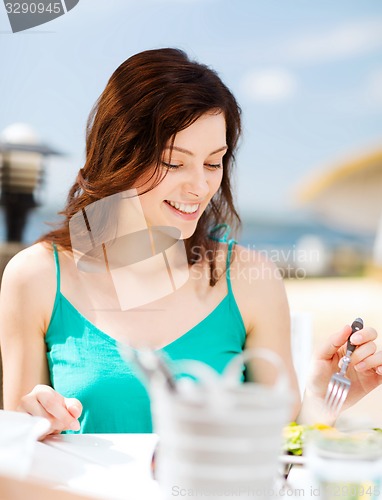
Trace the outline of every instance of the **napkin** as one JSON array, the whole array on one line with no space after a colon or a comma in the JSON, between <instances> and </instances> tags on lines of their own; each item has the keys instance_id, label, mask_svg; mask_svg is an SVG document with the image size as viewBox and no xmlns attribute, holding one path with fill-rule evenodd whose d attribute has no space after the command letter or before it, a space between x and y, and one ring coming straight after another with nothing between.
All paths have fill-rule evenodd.
<instances>
[{"instance_id":1,"label":"napkin","mask_svg":"<svg viewBox=\"0 0 382 500\"><path fill-rule=\"evenodd\" d=\"M33 456L35 444L39 438L46 434L50 428L50 424L48 420L40 417L35 417L25 413L0 410L0 474L17 478L22 479L26 477L30 468Z\"/></svg>"}]
</instances>

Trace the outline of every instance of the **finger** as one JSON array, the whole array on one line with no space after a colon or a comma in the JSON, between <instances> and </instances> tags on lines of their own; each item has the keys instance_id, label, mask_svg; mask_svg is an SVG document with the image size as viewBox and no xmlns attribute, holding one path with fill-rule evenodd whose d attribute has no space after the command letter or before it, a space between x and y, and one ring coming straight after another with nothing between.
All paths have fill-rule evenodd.
<instances>
[{"instance_id":1,"label":"finger","mask_svg":"<svg viewBox=\"0 0 382 500\"><path fill-rule=\"evenodd\" d=\"M72 416L76 419L78 419L82 413L82 409L83 409L81 402L77 399L73 398L64 398L64 403L67 409Z\"/></svg>"},{"instance_id":2,"label":"finger","mask_svg":"<svg viewBox=\"0 0 382 500\"><path fill-rule=\"evenodd\" d=\"M366 342L373 341L377 338L377 333L375 329L370 327L367 327L360 330L352 335L351 334L350 341L351 343L357 346L362 344Z\"/></svg>"},{"instance_id":3,"label":"finger","mask_svg":"<svg viewBox=\"0 0 382 500\"><path fill-rule=\"evenodd\" d=\"M33 416L42 417L48 419L52 424L55 419L45 409L37 400L35 397L29 394L23 397L18 408L19 411L23 411Z\"/></svg>"},{"instance_id":4,"label":"finger","mask_svg":"<svg viewBox=\"0 0 382 500\"><path fill-rule=\"evenodd\" d=\"M80 426L78 421L73 417L66 407L64 397L48 386L37 386L32 392L42 407L53 417L60 423L57 427L56 423L55 428L61 428L61 430L67 429L72 430L79 430Z\"/></svg>"},{"instance_id":5,"label":"finger","mask_svg":"<svg viewBox=\"0 0 382 500\"><path fill-rule=\"evenodd\" d=\"M376 352L377 348L376 344L373 342L368 342L366 343L361 345L356 348L351 357L351 363L355 366L362 361Z\"/></svg>"},{"instance_id":6,"label":"finger","mask_svg":"<svg viewBox=\"0 0 382 500\"><path fill-rule=\"evenodd\" d=\"M377 374L382 375L382 351L379 351L375 353L364 359L360 362L355 365L354 367L356 371L363 372L368 370L372 370L376 372Z\"/></svg>"},{"instance_id":7,"label":"finger","mask_svg":"<svg viewBox=\"0 0 382 500\"><path fill-rule=\"evenodd\" d=\"M41 405L37 400L34 395L28 394L22 398L18 411L22 411L27 413L33 416L42 417L49 421L50 425L50 429L43 435L39 436L39 440L42 440L49 435L54 434L60 433L63 429L60 423L47 412Z\"/></svg>"},{"instance_id":8,"label":"finger","mask_svg":"<svg viewBox=\"0 0 382 500\"><path fill-rule=\"evenodd\" d=\"M317 351L317 355L318 359L331 360L337 352L344 344L348 339L348 338L351 333L351 327L347 324L342 330L333 335L329 338L327 343L321 346Z\"/></svg>"}]
</instances>

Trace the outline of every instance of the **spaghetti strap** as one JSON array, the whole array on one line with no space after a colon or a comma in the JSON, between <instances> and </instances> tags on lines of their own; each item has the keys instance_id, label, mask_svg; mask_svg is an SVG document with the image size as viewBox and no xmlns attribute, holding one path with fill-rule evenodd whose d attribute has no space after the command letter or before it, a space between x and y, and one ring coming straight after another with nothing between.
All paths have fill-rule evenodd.
<instances>
[{"instance_id":1,"label":"spaghetti strap","mask_svg":"<svg viewBox=\"0 0 382 500\"><path fill-rule=\"evenodd\" d=\"M209 238L214 241L225 243L229 242L228 241L228 237L231 231L231 229L229 225L224 223L216 225L214 228L212 228L209 233Z\"/></svg>"},{"instance_id":2,"label":"spaghetti strap","mask_svg":"<svg viewBox=\"0 0 382 500\"><path fill-rule=\"evenodd\" d=\"M56 314L57 310L59 306L61 294L60 293L60 268L59 257L56 245L52 242L53 253L54 257L56 272L56 293L51 316L48 327L46 331L47 332L48 332Z\"/></svg>"},{"instance_id":3,"label":"spaghetti strap","mask_svg":"<svg viewBox=\"0 0 382 500\"><path fill-rule=\"evenodd\" d=\"M232 289L230 273L230 269L232 252L234 245L238 243L233 239L228 240L228 249L226 263L226 277L228 290L231 296L233 292Z\"/></svg>"},{"instance_id":4,"label":"spaghetti strap","mask_svg":"<svg viewBox=\"0 0 382 500\"><path fill-rule=\"evenodd\" d=\"M209 233L209 238L215 241L223 243L227 243L228 247L226 262L226 277L228 290L230 295L233 293L232 288L230 276L230 270L232 251L235 244L237 244L236 239L229 239L229 235L231 231L230 225L223 223L215 226Z\"/></svg>"},{"instance_id":5,"label":"spaghetti strap","mask_svg":"<svg viewBox=\"0 0 382 500\"><path fill-rule=\"evenodd\" d=\"M57 248L55 243L52 243L54 256L56 272L57 293L57 295L60 291L60 266L58 253Z\"/></svg>"}]
</instances>

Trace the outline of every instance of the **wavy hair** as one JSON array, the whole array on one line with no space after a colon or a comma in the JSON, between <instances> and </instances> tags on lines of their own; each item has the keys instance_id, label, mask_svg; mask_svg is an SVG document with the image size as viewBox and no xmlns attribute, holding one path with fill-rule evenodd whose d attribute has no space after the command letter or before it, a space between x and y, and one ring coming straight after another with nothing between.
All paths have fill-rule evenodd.
<instances>
[{"instance_id":1,"label":"wavy hair","mask_svg":"<svg viewBox=\"0 0 382 500\"><path fill-rule=\"evenodd\" d=\"M166 146L173 143L176 134L191 125L203 114L222 112L225 118L228 150L223 159L223 175L221 185L199 220L194 234L185 241L189 265L195 263L193 248L198 247L204 255L207 250L215 255L219 244L208 236L211 229L222 223L228 223L235 231L240 225L240 219L234 204L232 189L232 172L235 152L241 131L240 108L233 95L221 80L215 71L203 64L190 60L182 50L171 48L163 48L141 52L129 58L116 69L93 108L88 119L86 133L86 160L69 192L65 208L60 213L64 218L57 228L42 236L39 241L55 243L64 249L71 249L69 222L73 215L97 200L137 186L141 180L149 175L153 181L150 190L160 181L162 153ZM214 285L217 280L215 275L216 263L214 257L210 262L210 285Z\"/></svg>"}]
</instances>

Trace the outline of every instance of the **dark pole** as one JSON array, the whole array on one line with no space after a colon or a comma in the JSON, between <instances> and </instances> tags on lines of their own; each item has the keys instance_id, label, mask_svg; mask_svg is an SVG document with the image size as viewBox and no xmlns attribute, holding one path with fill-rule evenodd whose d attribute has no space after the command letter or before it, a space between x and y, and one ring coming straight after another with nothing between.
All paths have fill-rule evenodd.
<instances>
[{"instance_id":1,"label":"dark pole","mask_svg":"<svg viewBox=\"0 0 382 500\"><path fill-rule=\"evenodd\" d=\"M25 227L30 209L34 208L36 205L34 199L33 194L29 193L7 193L2 202L4 205L6 232L6 241L11 242L22 242Z\"/></svg>"},{"instance_id":2,"label":"dark pole","mask_svg":"<svg viewBox=\"0 0 382 500\"><path fill-rule=\"evenodd\" d=\"M34 198L34 190L35 186L31 186L28 177L28 172L20 172L21 176L14 181L12 178L12 166L9 156L4 151L3 156L1 190L1 194L0 203L3 207L5 217L6 231L6 241L21 243L23 238L23 234L26 224L28 215L31 209L35 208L37 204Z\"/></svg>"}]
</instances>

